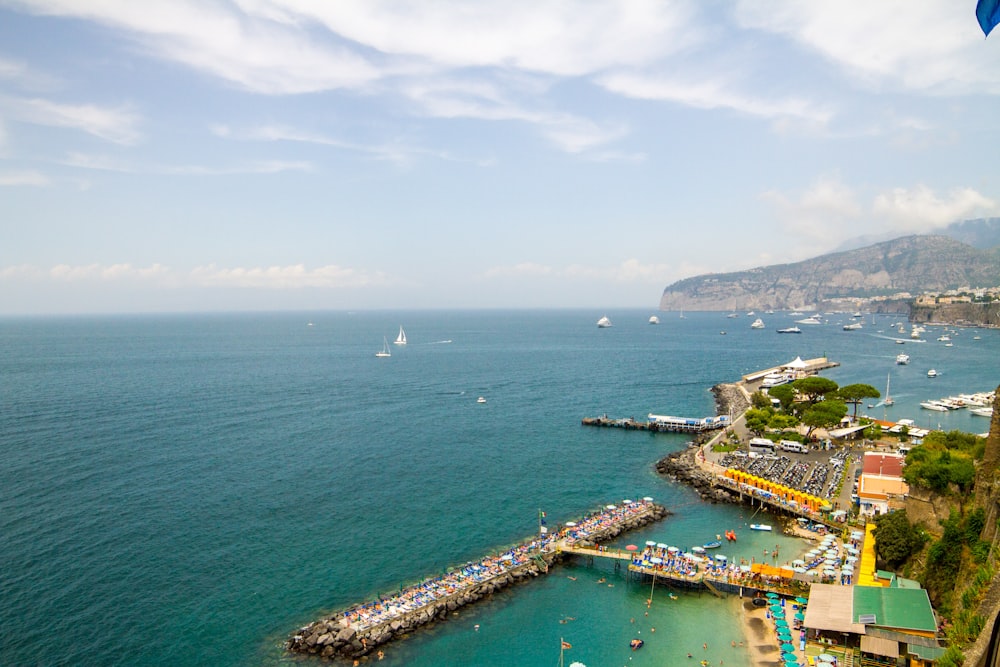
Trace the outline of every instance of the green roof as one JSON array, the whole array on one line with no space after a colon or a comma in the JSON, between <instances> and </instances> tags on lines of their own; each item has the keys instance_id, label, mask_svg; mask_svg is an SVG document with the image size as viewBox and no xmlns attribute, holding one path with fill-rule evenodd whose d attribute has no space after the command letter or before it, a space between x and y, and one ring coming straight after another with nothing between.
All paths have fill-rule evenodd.
<instances>
[{"instance_id":1,"label":"green roof","mask_svg":"<svg viewBox=\"0 0 1000 667\"><path fill-rule=\"evenodd\" d=\"M853 586L853 622L880 627L906 630L932 632L936 632L936 623L933 611L926 591L919 588ZM874 621L869 620L874 615Z\"/></svg>"},{"instance_id":2,"label":"green roof","mask_svg":"<svg viewBox=\"0 0 1000 667\"><path fill-rule=\"evenodd\" d=\"M917 589L921 588L920 583L915 580L909 579L902 577L897 576L891 583L891 587Z\"/></svg>"},{"instance_id":3,"label":"green roof","mask_svg":"<svg viewBox=\"0 0 1000 667\"><path fill-rule=\"evenodd\" d=\"M923 660L933 661L937 660L943 655L946 650L944 647L928 647L911 644L907 644L907 653Z\"/></svg>"}]
</instances>

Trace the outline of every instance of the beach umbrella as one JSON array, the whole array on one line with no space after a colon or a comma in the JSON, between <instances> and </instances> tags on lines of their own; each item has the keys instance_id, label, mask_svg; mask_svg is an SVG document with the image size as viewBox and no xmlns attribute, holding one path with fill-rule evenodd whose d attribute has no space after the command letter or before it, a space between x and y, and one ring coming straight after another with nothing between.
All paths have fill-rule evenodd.
<instances>
[{"instance_id":1,"label":"beach umbrella","mask_svg":"<svg viewBox=\"0 0 1000 667\"><path fill-rule=\"evenodd\" d=\"M794 601L800 604L806 604L808 601L808 599L803 597L796 597Z\"/></svg>"},{"instance_id":2,"label":"beach umbrella","mask_svg":"<svg viewBox=\"0 0 1000 667\"><path fill-rule=\"evenodd\" d=\"M606 504L606 509L615 509L616 507L616 505L612 504L608 504L607 506Z\"/></svg>"},{"instance_id":3,"label":"beach umbrella","mask_svg":"<svg viewBox=\"0 0 1000 667\"><path fill-rule=\"evenodd\" d=\"M790 660L792 661L786 661L785 663L785 667L799 667L799 663L795 660Z\"/></svg>"},{"instance_id":4,"label":"beach umbrella","mask_svg":"<svg viewBox=\"0 0 1000 667\"><path fill-rule=\"evenodd\" d=\"M784 620L785 618L784 613L782 612L774 612L773 611L772 616L776 621L779 620Z\"/></svg>"},{"instance_id":5,"label":"beach umbrella","mask_svg":"<svg viewBox=\"0 0 1000 667\"><path fill-rule=\"evenodd\" d=\"M800 612L795 614L794 619L796 620L803 621L804 619L804 614Z\"/></svg>"},{"instance_id":6,"label":"beach umbrella","mask_svg":"<svg viewBox=\"0 0 1000 667\"><path fill-rule=\"evenodd\" d=\"M806 562L802 559L796 559L790 562L793 564L791 565L796 566L804 566Z\"/></svg>"},{"instance_id":7,"label":"beach umbrella","mask_svg":"<svg viewBox=\"0 0 1000 667\"><path fill-rule=\"evenodd\" d=\"M782 660L787 662L792 661L797 661L797 657L794 653L790 653L786 652L787 653L782 653L781 658Z\"/></svg>"},{"instance_id":8,"label":"beach umbrella","mask_svg":"<svg viewBox=\"0 0 1000 667\"><path fill-rule=\"evenodd\" d=\"M788 627L788 623L786 620L782 619L778 619L775 623L777 628L786 628Z\"/></svg>"},{"instance_id":9,"label":"beach umbrella","mask_svg":"<svg viewBox=\"0 0 1000 667\"><path fill-rule=\"evenodd\" d=\"M651 540L645 542L646 546L655 546L657 543L655 541Z\"/></svg>"},{"instance_id":10,"label":"beach umbrella","mask_svg":"<svg viewBox=\"0 0 1000 667\"><path fill-rule=\"evenodd\" d=\"M804 567L798 566L793 568L793 572L803 574L807 572L807 571Z\"/></svg>"},{"instance_id":11,"label":"beach umbrella","mask_svg":"<svg viewBox=\"0 0 1000 667\"><path fill-rule=\"evenodd\" d=\"M678 547L672 546L671 546L667 548L667 552L672 554L676 554L680 551Z\"/></svg>"},{"instance_id":12,"label":"beach umbrella","mask_svg":"<svg viewBox=\"0 0 1000 667\"><path fill-rule=\"evenodd\" d=\"M630 499L624 499L623 501L622 499L622 503L627 504L631 504L633 501Z\"/></svg>"},{"instance_id":13,"label":"beach umbrella","mask_svg":"<svg viewBox=\"0 0 1000 667\"><path fill-rule=\"evenodd\" d=\"M585 667L587 666L583 663L579 662L574 662L569 665L569 667Z\"/></svg>"},{"instance_id":14,"label":"beach umbrella","mask_svg":"<svg viewBox=\"0 0 1000 667\"><path fill-rule=\"evenodd\" d=\"M791 653L795 651L795 646L790 643L785 643L780 646L780 651L785 652Z\"/></svg>"},{"instance_id":15,"label":"beach umbrella","mask_svg":"<svg viewBox=\"0 0 1000 667\"><path fill-rule=\"evenodd\" d=\"M634 551L638 550L638 546L633 544L629 544L624 548L629 551Z\"/></svg>"},{"instance_id":16,"label":"beach umbrella","mask_svg":"<svg viewBox=\"0 0 1000 667\"><path fill-rule=\"evenodd\" d=\"M824 560L824 564L831 566L836 565L839 561L835 558L828 558Z\"/></svg>"},{"instance_id":17,"label":"beach umbrella","mask_svg":"<svg viewBox=\"0 0 1000 667\"><path fill-rule=\"evenodd\" d=\"M664 543L657 543L656 546L661 549L668 549L668 545Z\"/></svg>"},{"instance_id":18,"label":"beach umbrella","mask_svg":"<svg viewBox=\"0 0 1000 667\"><path fill-rule=\"evenodd\" d=\"M651 502L653 501L653 497L652 497L647 496L642 499L647 502Z\"/></svg>"},{"instance_id":19,"label":"beach umbrella","mask_svg":"<svg viewBox=\"0 0 1000 667\"><path fill-rule=\"evenodd\" d=\"M766 592L766 597L773 599L775 599L779 597L777 593L771 592Z\"/></svg>"},{"instance_id":20,"label":"beach umbrella","mask_svg":"<svg viewBox=\"0 0 1000 667\"><path fill-rule=\"evenodd\" d=\"M832 663L837 659L833 655L824 653L823 653L816 656L816 661L821 662Z\"/></svg>"},{"instance_id":21,"label":"beach umbrella","mask_svg":"<svg viewBox=\"0 0 1000 667\"><path fill-rule=\"evenodd\" d=\"M650 558L650 562L654 564L661 564L663 563L663 559L658 557L652 557L654 558Z\"/></svg>"}]
</instances>

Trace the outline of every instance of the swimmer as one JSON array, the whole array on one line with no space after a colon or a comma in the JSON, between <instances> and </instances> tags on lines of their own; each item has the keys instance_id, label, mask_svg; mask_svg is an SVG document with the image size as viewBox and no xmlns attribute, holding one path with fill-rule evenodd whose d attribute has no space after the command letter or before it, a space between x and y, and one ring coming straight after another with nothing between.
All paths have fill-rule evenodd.
<instances>
[{"instance_id":1,"label":"swimmer","mask_svg":"<svg viewBox=\"0 0 1000 667\"><path fill-rule=\"evenodd\" d=\"M707 650L707 643L703 643L703 649L706 650Z\"/></svg>"},{"instance_id":2,"label":"swimmer","mask_svg":"<svg viewBox=\"0 0 1000 667\"><path fill-rule=\"evenodd\" d=\"M377 654L377 657L379 661L383 660L385 656L384 652L380 650L379 650Z\"/></svg>"},{"instance_id":3,"label":"swimmer","mask_svg":"<svg viewBox=\"0 0 1000 667\"><path fill-rule=\"evenodd\" d=\"M650 630L651 633L655 633L655 627L651 627Z\"/></svg>"},{"instance_id":4,"label":"swimmer","mask_svg":"<svg viewBox=\"0 0 1000 667\"><path fill-rule=\"evenodd\" d=\"M687 653L687 657L690 658L692 658L693 657L691 653L689 653L691 652Z\"/></svg>"},{"instance_id":5,"label":"swimmer","mask_svg":"<svg viewBox=\"0 0 1000 667\"><path fill-rule=\"evenodd\" d=\"M606 578L601 577L596 583L600 584L606 582Z\"/></svg>"}]
</instances>

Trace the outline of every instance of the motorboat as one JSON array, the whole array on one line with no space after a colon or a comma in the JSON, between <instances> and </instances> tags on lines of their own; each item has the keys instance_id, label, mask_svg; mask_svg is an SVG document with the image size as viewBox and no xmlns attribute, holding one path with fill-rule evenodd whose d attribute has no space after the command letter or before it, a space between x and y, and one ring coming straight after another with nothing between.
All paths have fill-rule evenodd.
<instances>
[{"instance_id":1,"label":"motorboat","mask_svg":"<svg viewBox=\"0 0 1000 667\"><path fill-rule=\"evenodd\" d=\"M714 549L719 548L723 545L721 541L716 540L705 544L703 546L704 549Z\"/></svg>"},{"instance_id":2,"label":"motorboat","mask_svg":"<svg viewBox=\"0 0 1000 667\"><path fill-rule=\"evenodd\" d=\"M937 377L938 373L935 369L931 369L927 371L927 377L929 378L933 378Z\"/></svg>"},{"instance_id":3,"label":"motorboat","mask_svg":"<svg viewBox=\"0 0 1000 667\"><path fill-rule=\"evenodd\" d=\"M974 408L969 408L969 412L974 415L979 416L988 417L992 417L993 413L993 407L976 407Z\"/></svg>"},{"instance_id":4,"label":"motorboat","mask_svg":"<svg viewBox=\"0 0 1000 667\"><path fill-rule=\"evenodd\" d=\"M847 331L851 331L858 330L862 329L863 327L861 322L852 322L854 323L847 324L843 326L843 330Z\"/></svg>"},{"instance_id":5,"label":"motorboat","mask_svg":"<svg viewBox=\"0 0 1000 667\"><path fill-rule=\"evenodd\" d=\"M699 546L695 546L691 547L691 552L695 554L701 555L705 554L705 550L706 551L705 547Z\"/></svg>"},{"instance_id":6,"label":"motorboat","mask_svg":"<svg viewBox=\"0 0 1000 667\"><path fill-rule=\"evenodd\" d=\"M772 526L767 524L751 524L750 527L751 530L764 531L768 532L772 531Z\"/></svg>"},{"instance_id":7,"label":"motorboat","mask_svg":"<svg viewBox=\"0 0 1000 667\"><path fill-rule=\"evenodd\" d=\"M935 401L926 401L920 403L921 408L933 411L944 412L948 412L950 408L942 403Z\"/></svg>"},{"instance_id":8,"label":"motorboat","mask_svg":"<svg viewBox=\"0 0 1000 667\"><path fill-rule=\"evenodd\" d=\"M655 315L654 315L649 318L648 323L651 325L656 325L660 324L660 322L659 318Z\"/></svg>"},{"instance_id":9,"label":"motorboat","mask_svg":"<svg viewBox=\"0 0 1000 667\"><path fill-rule=\"evenodd\" d=\"M606 316L602 316L597 322L597 326L600 328L608 328L613 326L611 320Z\"/></svg>"},{"instance_id":10,"label":"motorboat","mask_svg":"<svg viewBox=\"0 0 1000 667\"><path fill-rule=\"evenodd\" d=\"M480 396L477 399L477 403L481 404L485 404L487 402L485 398L486 397Z\"/></svg>"},{"instance_id":11,"label":"motorboat","mask_svg":"<svg viewBox=\"0 0 1000 667\"><path fill-rule=\"evenodd\" d=\"M801 330L798 326L794 326L776 330L778 334L801 334Z\"/></svg>"},{"instance_id":12,"label":"motorboat","mask_svg":"<svg viewBox=\"0 0 1000 667\"><path fill-rule=\"evenodd\" d=\"M753 329L765 329L765 324L761 318L758 318L749 326Z\"/></svg>"},{"instance_id":13,"label":"motorboat","mask_svg":"<svg viewBox=\"0 0 1000 667\"><path fill-rule=\"evenodd\" d=\"M909 363L910 359L909 354L901 353L896 356L896 364L901 365L905 365Z\"/></svg>"},{"instance_id":14,"label":"motorboat","mask_svg":"<svg viewBox=\"0 0 1000 667\"><path fill-rule=\"evenodd\" d=\"M796 321L797 324L816 325L822 324L822 322L817 315L813 315Z\"/></svg>"}]
</instances>

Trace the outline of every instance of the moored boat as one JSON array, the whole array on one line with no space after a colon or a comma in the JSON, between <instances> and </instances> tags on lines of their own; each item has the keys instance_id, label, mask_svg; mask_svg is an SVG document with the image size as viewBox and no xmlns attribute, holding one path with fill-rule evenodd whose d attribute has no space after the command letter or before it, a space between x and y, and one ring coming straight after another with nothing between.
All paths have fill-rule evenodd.
<instances>
[{"instance_id":1,"label":"moored boat","mask_svg":"<svg viewBox=\"0 0 1000 667\"><path fill-rule=\"evenodd\" d=\"M714 549L719 548L723 545L721 541L716 540L705 544L703 546L704 549Z\"/></svg>"},{"instance_id":2,"label":"moored boat","mask_svg":"<svg viewBox=\"0 0 1000 667\"><path fill-rule=\"evenodd\" d=\"M608 328L612 326L610 319L606 316L602 316L597 322L597 326L600 328Z\"/></svg>"},{"instance_id":3,"label":"moored boat","mask_svg":"<svg viewBox=\"0 0 1000 667\"><path fill-rule=\"evenodd\" d=\"M751 530L764 531L768 531L768 532L772 531L772 526L767 524L751 524L750 527Z\"/></svg>"},{"instance_id":4,"label":"moored boat","mask_svg":"<svg viewBox=\"0 0 1000 667\"><path fill-rule=\"evenodd\" d=\"M801 334L801 328L794 326L790 327L776 330L778 334Z\"/></svg>"}]
</instances>

